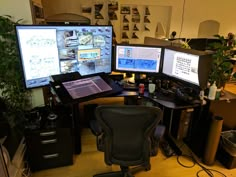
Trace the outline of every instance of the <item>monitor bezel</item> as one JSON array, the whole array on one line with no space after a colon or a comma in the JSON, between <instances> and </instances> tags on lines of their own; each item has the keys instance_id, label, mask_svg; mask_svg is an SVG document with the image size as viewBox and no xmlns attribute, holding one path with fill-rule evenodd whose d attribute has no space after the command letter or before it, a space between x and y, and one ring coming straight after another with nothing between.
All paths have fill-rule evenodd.
<instances>
[{"instance_id":1,"label":"monitor bezel","mask_svg":"<svg viewBox=\"0 0 236 177\"><path fill-rule=\"evenodd\" d=\"M24 60L21 51L20 37L18 35L18 28L25 27L29 29L32 27L33 30L33 28L42 27L64 27L74 28L81 27L81 28L92 27L96 28L103 27L107 27L111 28L111 34L110 38L111 40L110 53L111 51L110 58L111 56L110 63L110 71L108 72L104 72L107 74L111 74L113 70L112 64L113 52L112 48L113 44L113 39L112 41L113 35L113 26L111 25L79 25L63 24L57 25L59 24L52 25L54 24L16 24L15 27L16 41L16 45L19 55L21 70L23 76L24 88L28 90L47 87L50 85L49 81L50 83L49 75L47 79L48 79L48 82L45 84L40 85L38 84L37 86L29 87L27 84L25 67L24 66ZM87 74L82 76L87 76L95 74L98 74L104 71L100 71L96 73ZM59 74L66 74L64 73L57 73ZM56 73L54 74L51 75L56 75ZM75 70L74 72L76 72Z\"/></svg>"},{"instance_id":2,"label":"monitor bezel","mask_svg":"<svg viewBox=\"0 0 236 177\"><path fill-rule=\"evenodd\" d=\"M137 44L127 44L119 43L114 46L114 67L113 67L115 72L130 73L138 74L155 75L160 75L161 73L162 64L162 60L164 52L163 52L165 47L164 46L156 45ZM119 69L115 66L117 66L117 47L119 47L120 46L135 47L154 48L160 48L161 50L160 58L160 62L158 72L154 72L138 71L131 71L127 70Z\"/></svg>"},{"instance_id":3,"label":"monitor bezel","mask_svg":"<svg viewBox=\"0 0 236 177\"><path fill-rule=\"evenodd\" d=\"M212 56L213 52L209 52L201 51L193 49L188 49L177 47L172 46L168 46L167 48L166 46L163 52L163 60L161 71L162 75L167 78L176 82L178 82L190 87L199 88L203 90L207 88L209 75L211 69L211 65L213 60ZM194 55L195 55L199 57L198 66L198 78L199 84L196 84L192 82L189 82L178 77L172 76L174 75L169 75L165 73L163 73L163 69L165 57L165 53L166 49L172 50L178 52ZM203 67L205 68L202 68Z\"/></svg>"}]
</instances>

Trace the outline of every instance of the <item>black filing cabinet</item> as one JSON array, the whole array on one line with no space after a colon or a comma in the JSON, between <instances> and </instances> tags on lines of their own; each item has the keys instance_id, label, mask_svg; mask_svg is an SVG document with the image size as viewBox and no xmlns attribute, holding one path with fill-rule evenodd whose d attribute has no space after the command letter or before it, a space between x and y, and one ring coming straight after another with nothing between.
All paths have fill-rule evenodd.
<instances>
[{"instance_id":1,"label":"black filing cabinet","mask_svg":"<svg viewBox=\"0 0 236 177\"><path fill-rule=\"evenodd\" d=\"M70 112L64 107L60 107L52 111L48 111L48 109L43 110L39 110L39 113L33 114L39 116L40 122L37 127L36 125L31 126L27 126L25 130L25 136L27 148L27 157L31 170L34 171L45 169L52 168L69 165L73 164L73 134L73 130L71 116ZM49 120L48 116L53 113L58 117L54 120Z\"/></svg>"}]
</instances>

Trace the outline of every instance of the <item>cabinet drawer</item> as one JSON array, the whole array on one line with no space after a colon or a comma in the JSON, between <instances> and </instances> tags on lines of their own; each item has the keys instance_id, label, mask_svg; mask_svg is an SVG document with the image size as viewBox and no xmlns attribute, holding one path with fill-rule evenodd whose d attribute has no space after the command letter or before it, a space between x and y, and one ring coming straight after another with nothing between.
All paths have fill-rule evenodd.
<instances>
[{"instance_id":1,"label":"cabinet drawer","mask_svg":"<svg viewBox=\"0 0 236 177\"><path fill-rule=\"evenodd\" d=\"M32 172L33 171L45 169L58 167L62 166L71 165L73 164L73 155L65 152L64 153L58 152L54 152L56 153L44 154L32 156L29 159L29 163L31 167Z\"/></svg>"},{"instance_id":2,"label":"cabinet drawer","mask_svg":"<svg viewBox=\"0 0 236 177\"><path fill-rule=\"evenodd\" d=\"M56 136L57 131L56 130L53 130L49 131L43 131L39 133L39 135L41 138L45 137L49 137Z\"/></svg>"},{"instance_id":3,"label":"cabinet drawer","mask_svg":"<svg viewBox=\"0 0 236 177\"><path fill-rule=\"evenodd\" d=\"M61 128L56 130L38 131L26 135L27 155L28 155L29 163L33 171L38 170L57 167L61 166L70 165L73 163L73 145L71 129L67 128Z\"/></svg>"}]
</instances>

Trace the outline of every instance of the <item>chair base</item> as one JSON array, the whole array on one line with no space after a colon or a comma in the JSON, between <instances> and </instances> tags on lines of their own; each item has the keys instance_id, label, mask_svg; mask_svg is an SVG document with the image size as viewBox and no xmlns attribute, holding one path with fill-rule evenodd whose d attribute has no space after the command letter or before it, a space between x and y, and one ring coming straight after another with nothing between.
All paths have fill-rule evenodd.
<instances>
[{"instance_id":1,"label":"chair base","mask_svg":"<svg viewBox=\"0 0 236 177\"><path fill-rule=\"evenodd\" d=\"M132 175L140 171L144 170L149 171L151 169L151 165L149 164L146 165L139 165L132 168L128 168L128 167L121 166L121 171L111 172L103 173L94 175L93 177L134 177L134 175Z\"/></svg>"},{"instance_id":2,"label":"chair base","mask_svg":"<svg viewBox=\"0 0 236 177\"><path fill-rule=\"evenodd\" d=\"M99 174L94 175L93 177L133 177L129 172L128 175L121 172L122 171L118 171L116 172L111 172Z\"/></svg>"}]
</instances>

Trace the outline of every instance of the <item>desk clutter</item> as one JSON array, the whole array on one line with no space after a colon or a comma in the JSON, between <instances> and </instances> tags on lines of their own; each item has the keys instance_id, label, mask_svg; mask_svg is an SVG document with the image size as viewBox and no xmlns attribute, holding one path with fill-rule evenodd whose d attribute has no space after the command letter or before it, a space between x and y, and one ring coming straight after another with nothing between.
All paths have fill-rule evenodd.
<instances>
[{"instance_id":1,"label":"desk clutter","mask_svg":"<svg viewBox=\"0 0 236 177\"><path fill-rule=\"evenodd\" d=\"M150 97L155 98L166 101L179 102L180 104L180 102L188 104L200 104L201 102L199 95L200 94L200 90L196 88L177 83L167 79L147 79L143 80L139 80L137 83L133 83L128 81L120 81L115 83L118 83L124 90L133 91L138 91L140 95L144 94L143 90L149 93Z\"/></svg>"}]
</instances>

